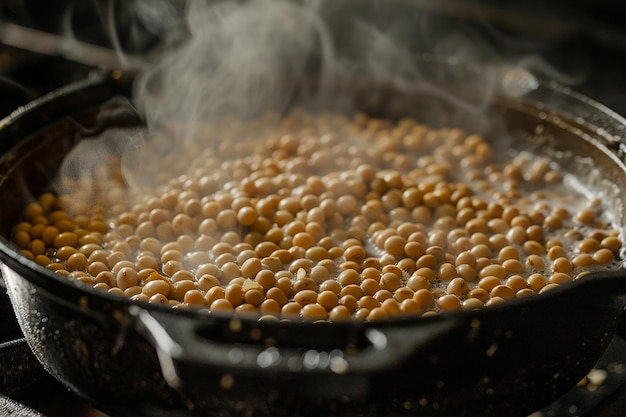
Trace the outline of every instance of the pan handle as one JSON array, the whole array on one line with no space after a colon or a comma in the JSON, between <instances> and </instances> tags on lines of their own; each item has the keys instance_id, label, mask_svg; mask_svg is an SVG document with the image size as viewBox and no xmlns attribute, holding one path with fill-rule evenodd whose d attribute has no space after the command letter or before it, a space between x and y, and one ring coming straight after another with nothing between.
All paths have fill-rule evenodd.
<instances>
[{"instance_id":1,"label":"pan handle","mask_svg":"<svg viewBox=\"0 0 626 417\"><path fill-rule=\"evenodd\" d=\"M340 331L358 344L347 348L328 346L315 348L302 342L300 347L290 342L288 346L272 345L254 341L252 337L246 342L230 342L202 335L201 327L206 327L197 320L178 317L165 311L149 310L133 305L129 311L135 318L138 331L146 337L156 350L163 377L172 388L179 389L189 382L205 378L207 367L215 371L257 373L287 378L306 373L333 375L361 375L388 371L400 368L423 348L443 335L468 324L464 320L448 317L444 320L422 320L419 325L409 321L400 321L374 326L338 326ZM336 324L292 323L296 326L287 326L291 330L298 327L304 332L320 330L319 326L329 329ZM230 320L230 326L239 326L242 322L235 317ZM274 328L284 327L290 323L276 322ZM197 375L188 374L190 369ZM260 330L264 326L254 327Z\"/></svg>"}]
</instances>

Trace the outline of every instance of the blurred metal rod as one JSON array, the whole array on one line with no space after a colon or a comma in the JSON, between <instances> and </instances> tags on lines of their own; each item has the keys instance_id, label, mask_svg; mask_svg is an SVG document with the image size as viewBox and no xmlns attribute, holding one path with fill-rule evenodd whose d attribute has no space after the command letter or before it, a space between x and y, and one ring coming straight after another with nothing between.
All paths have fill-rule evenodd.
<instances>
[{"instance_id":1,"label":"blurred metal rod","mask_svg":"<svg viewBox=\"0 0 626 417\"><path fill-rule=\"evenodd\" d=\"M108 69L135 68L139 67L139 59L108 48L84 42L69 36L63 36L26 27L9 22L0 22L0 43L10 46L42 54L54 56L60 56L66 59L91 66Z\"/></svg>"}]
</instances>

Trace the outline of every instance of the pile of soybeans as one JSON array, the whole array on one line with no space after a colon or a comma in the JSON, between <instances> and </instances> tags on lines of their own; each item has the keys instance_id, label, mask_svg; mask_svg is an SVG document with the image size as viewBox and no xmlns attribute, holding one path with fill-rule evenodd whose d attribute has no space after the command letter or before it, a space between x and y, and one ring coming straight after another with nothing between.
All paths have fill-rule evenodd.
<instances>
[{"instance_id":1,"label":"pile of soybeans","mask_svg":"<svg viewBox=\"0 0 626 417\"><path fill-rule=\"evenodd\" d=\"M169 304L172 308L194 308L284 320L378 320L404 315L430 315L447 311L480 309L515 298L533 296L581 277L593 269L616 267L621 241L598 197L584 195L570 187L555 162L529 152L497 152L483 137L454 128L431 128L409 118L395 121L358 114L352 118L326 114L314 115L297 111L282 120L269 117L245 123L229 117L209 124L190 143L169 141L166 134L155 135L154 147L165 151L152 154L147 144L131 158L109 157L82 177L59 176L51 191L43 194L25 208L22 221L14 226L13 240L24 256L68 279L141 302ZM146 180L134 181L120 161L134 158Z\"/></svg>"}]
</instances>

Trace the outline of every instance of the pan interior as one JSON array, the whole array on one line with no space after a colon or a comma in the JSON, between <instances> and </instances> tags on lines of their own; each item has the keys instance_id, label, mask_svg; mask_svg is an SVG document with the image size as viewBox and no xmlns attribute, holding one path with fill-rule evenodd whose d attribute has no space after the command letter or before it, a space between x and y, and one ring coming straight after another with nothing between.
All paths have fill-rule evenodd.
<instances>
[{"instance_id":1,"label":"pan interior","mask_svg":"<svg viewBox=\"0 0 626 417\"><path fill-rule=\"evenodd\" d=\"M567 91L541 84L527 96L512 97L497 93L487 106L461 105L439 90L434 94L427 88L418 88L404 93L390 86L355 83L351 109L376 117L387 117L395 120L410 117L434 127L457 127L484 135L499 157L506 158L521 152L549 158L567 178L567 185L584 196L601 200L614 226L621 232L624 226L623 203L620 190L626 188L626 169L614 150L615 136L607 133L623 122L597 104L571 96ZM105 141L115 142L113 146L106 146L107 150L113 153L126 148L129 144L123 140L145 133L142 127L133 128L130 135L99 135L94 138L93 133L102 122L102 101L85 107L74 115L67 115L59 121L41 124L34 132L32 127L21 123L19 117L12 121L13 128L23 135L23 140L3 156L1 163L3 175L0 182L0 194L4 200L13 202L2 206L3 215L0 221L0 233L9 243L13 227L19 220L23 208L49 187L64 159L77 145L91 141L95 144ZM562 101L571 100L591 114L603 116L601 129L591 121L570 113L570 108L561 109ZM105 104L107 111L128 109L128 102L116 99ZM453 97L461 97L465 103L476 103L471 91L465 87ZM301 98L307 95L294 96L294 107L303 107ZM537 90L546 101L537 101L533 95ZM43 273L63 282L67 281L47 271Z\"/></svg>"}]
</instances>

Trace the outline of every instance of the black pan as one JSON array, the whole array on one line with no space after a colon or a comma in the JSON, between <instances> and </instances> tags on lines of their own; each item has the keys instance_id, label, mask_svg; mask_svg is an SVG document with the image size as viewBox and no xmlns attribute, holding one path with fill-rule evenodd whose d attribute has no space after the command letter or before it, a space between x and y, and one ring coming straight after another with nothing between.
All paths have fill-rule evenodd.
<instances>
[{"instance_id":1,"label":"black pan","mask_svg":"<svg viewBox=\"0 0 626 417\"><path fill-rule=\"evenodd\" d=\"M96 117L101 106L112 98L127 95L130 87L122 77L103 74L53 93L5 119L0 130L0 236L1 271L21 328L35 355L56 379L114 416L306 416L310 415L377 416L477 415L484 416L524 416L550 402L577 383L595 364L617 331L625 306L626 274L623 270L596 273L539 296L520 299L479 311L450 313L431 317L401 319L372 323L311 323L258 321L252 318L170 309L157 305L137 303L76 284L54 274L19 255L9 242L10 231L26 202L45 189L66 152L83 137L110 125L139 123L123 109L108 111L108 118ZM553 85L532 85L521 95L503 89L491 102L485 126L505 127L511 135L547 154L559 155L561 164L584 180L606 189L619 226L625 226L620 191L626 189L626 172L620 151L624 120L594 102ZM362 108L372 113L396 116L402 113L438 115L432 123L454 123L477 119L476 113L459 117L443 95L403 94L387 87L375 89L368 85L368 101Z\"/></svg>"}]
</instances>

